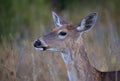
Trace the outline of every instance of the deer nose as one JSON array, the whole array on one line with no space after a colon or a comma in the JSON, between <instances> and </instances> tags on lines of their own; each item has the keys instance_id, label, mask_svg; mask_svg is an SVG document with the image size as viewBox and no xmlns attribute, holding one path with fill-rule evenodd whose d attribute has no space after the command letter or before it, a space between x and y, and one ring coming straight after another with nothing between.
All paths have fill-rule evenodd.
<instances>
[{"instance_id":1,"label":"deer nose","mask_svg":"<svg viewBox=\"0 0 120 81\"><path fill-rule=\"evenodd\" d=\"M41 45L41 41L39 39L35 41L33 45L34 47L39 48Z\"/></svg>"}]
</instances>

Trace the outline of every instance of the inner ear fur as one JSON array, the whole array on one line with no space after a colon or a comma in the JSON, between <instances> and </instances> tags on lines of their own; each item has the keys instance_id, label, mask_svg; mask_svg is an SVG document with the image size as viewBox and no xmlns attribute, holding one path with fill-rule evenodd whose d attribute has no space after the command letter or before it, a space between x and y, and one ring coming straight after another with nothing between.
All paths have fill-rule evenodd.
<instances>
[{"instance_id":1,"label":"inner ear fur","mask_svg":"<svg viewBox=\"0 0 120 81\"><path fill-rule=\"evenodd\" d=\"M97 18L97 13L92 13L82 19L81 21L76 27L78 31L86 31L84 32L91 30L89 29L93 28L96 22Z\"/></svg>"}]
</instances>

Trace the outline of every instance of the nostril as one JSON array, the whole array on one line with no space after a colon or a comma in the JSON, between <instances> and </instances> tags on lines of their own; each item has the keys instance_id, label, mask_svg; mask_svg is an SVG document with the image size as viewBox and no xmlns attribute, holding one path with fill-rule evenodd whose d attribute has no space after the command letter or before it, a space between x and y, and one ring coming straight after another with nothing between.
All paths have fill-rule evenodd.
<instances>
[{"instance_id":1,"label":"nostril","mask_svg":"<svg viewBox=\"0 0 120 81\"><path fill-rule=\"evenodd\" d=\"M41 41L40 40L36 40L33 45L35 46L33 47L39 47L41 45Z\"/></svg>"}]
</instances>

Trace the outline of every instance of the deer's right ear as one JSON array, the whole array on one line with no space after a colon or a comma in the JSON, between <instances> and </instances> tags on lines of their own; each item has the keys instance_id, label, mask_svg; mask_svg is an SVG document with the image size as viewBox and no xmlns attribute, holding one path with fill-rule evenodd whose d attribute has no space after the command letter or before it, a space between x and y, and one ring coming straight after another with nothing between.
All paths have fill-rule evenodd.
<instances>
[{"instance_id":1,"label":"deer's right ear","mask_svg":"<svg viewBox=\"0 0 120 81\"><path fill-rule=\"evenodd\" d=\"M56 27L60 27L64 25L64 24L68 24L68 22L64 20L64 19L60 17L54 12L52 12L53 19Z\"/></svg>"}]
</instances>

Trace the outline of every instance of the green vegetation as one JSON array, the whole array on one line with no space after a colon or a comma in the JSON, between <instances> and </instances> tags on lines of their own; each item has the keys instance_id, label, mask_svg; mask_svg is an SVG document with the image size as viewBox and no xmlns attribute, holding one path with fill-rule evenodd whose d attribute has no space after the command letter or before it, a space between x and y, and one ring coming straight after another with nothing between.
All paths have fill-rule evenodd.
<instances>
[{"instance_id":1,"label":"green vegetation","mask_svg":"<svg viewBox=\"0 0 120 81\"><path fill-rule=\"evenodd\" d=\"M54 54L47 52L44 53L35 51L35 50L32 45L33 41L47 32L54 27L54 25L51 14L51 10L56 12L71 22L76 23L80 22L80 19L88 14L92 12L98 12L98 20L95 27L93 28L91 32L84 34L85 35L84 39L85 39L87 51L89 52L89 55L88 55L93 66L102 71L120 70L120 50L119 52L120 46L120 4L120 0L0 0L0 81L67 81L68 79L66 75L66 69L62 60L59 54ZM114 57L116 58L111 58Z\"/></svg>"},{"instance_id":2,"label":"green vegetation","mask_svg":"<svg viewBox=\"0 0 120 81\"><path fill-rule=\"evenodd\" d=\"M48 9L49 5L43 0L1 0L0 3L0 40L1 42L2 38L7 38L9 40L11 37L12 36L15 40L16 36L16 35L21 34L19 35L23 34L22 36L24 37L24 32L28 31L28 35L29 33L30 35L33 28L30 26L33 24L42 17L46 16L47 17L46 11L48 11ZM44 18L43 19L44 21Z\"/></svg>"},{"instance_id":3,"label":"green vegetation","mask_svg":"<svg viewBox=\"0 0 120 81\"><path fill-rule=\"evenodd\" d=\"M120 7L119 5L120 1L118 0L102 0L98 1L94 0L1 0L0 3L0 40L1 42L2 38L7 38L9 40L13 35L13 38L16 38L16 35L21 34L19 35L23 34L22 37L23 39L25 35L24 31L25 32L28 32L30 38L32 36L35 31L32 31L39 28L34 27L33 28L34 24L42 23L49 24L51 11L54 10L58 12L61 12L62 10L71 14L77 13L81 14L81 13L83 14L87 11L98 11L107 9L112 11L112 12L116 13L116 14L120 12ZM72 11L74 12L70 13L72 9ZM41 27L43 26L39 26L37 27Z\"/></svg>"}]
</instances>

